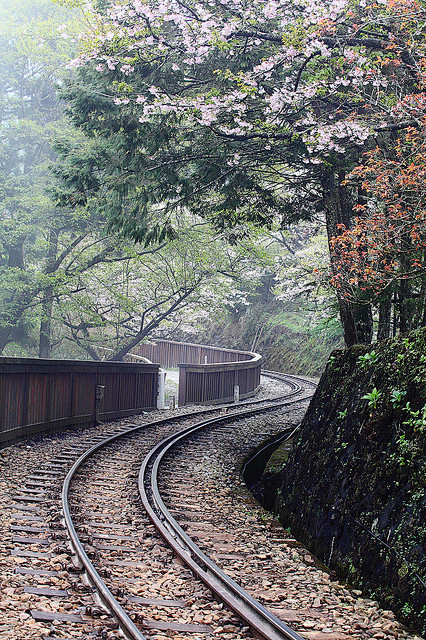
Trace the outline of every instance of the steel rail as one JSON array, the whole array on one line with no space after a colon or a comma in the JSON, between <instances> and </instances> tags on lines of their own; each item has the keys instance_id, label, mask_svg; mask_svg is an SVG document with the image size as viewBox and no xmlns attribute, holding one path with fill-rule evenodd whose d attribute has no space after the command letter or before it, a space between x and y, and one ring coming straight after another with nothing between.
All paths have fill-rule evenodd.
<instances>
[{"instance_id":1,"label":"steel rail","mask_svg":"<svg viewBox=\"0 0 426 640\"><path fill-rule=\"evenodd\" d=\"M226 405L228 409L232 409L233 407L257 405L264 403L272 403L281 401L283 398L288 399L301 392L303 388L296 380L296 378L287 374L274 374L276 372L262 371L262 376L277 379L289 385L292 389L288 394L273 396L269 398L254 400L245 400L238 403L230 403Z\"/></svg>"},{"instance_id":2,"label":"steel rail","mask_svg":"<svg viewBox=\"0 0 426 640\"><path fill-rule=\"evenodd\" d=\"M72 520L68 499L69 489L71 481L81 465L94 453L104 445L117 439L130 430L110 437L100 443L93 446L81 456L74 464L68 473L64 481L62 491L62 510L69 537L72 550L80 563L83 567L87 578L91 585L96 588L98 595L104 606L113 613L118 622L120 628L122 632L128 640L147 640L108 588L104 581L96 570L79 539Z\"/></svg>"},{"instance_id":3,"label":"steel rail","mask_svg":"<svg viewBox=\"0 0 426 640\"><path fill-rule=\"evenodd\" d=\"M278 372L262 369L261 375L286 382L289 384L299 384L301 390L300 382L311 384L315 389L318 385L319 378L315 378L298 375L292 374L286 374Z\"/></svg>"},{"instance_id":4,"label":"steel rail","mask_svg":"<svg viewBox=\"0 0 426 640\"><path fill-rule=\"evenodd\" d=\"M154 421L140 425L133 425L116 433L93 445L76 460L64 479L61 495L62 511L69 538L71 549L77 560L77 564L83 568L88 581L96 590L99 598L103 604L113 615L117 621L121 631L128 640L147 640L111 592L89 558L79 538L73 522L69 502L69 489L76 473L86 460L103 447L120 438L153 426L157 426L170 421L182 421L189 418L220 411L225 407L245 407L262 403L271 403L268 407L249 409L237 414L222 415L216 419L204 421L180 431L181 436L193 430L203 428L206 424L218 422L227 422L291 404L300 400L283 400L301 392L302 387L286 377L286 382L293 386L293 390L288 394L271 399L233 403L212 408L190 412ZM287 635L265 635L259 630L260 635L271 640L304 640L301 636L294 632L244 591L240 586L234 583L241 602L247 602L246 608L257 610L261 620L268 619L273 628L276 620L279 627L286 629ZM198 567L196 573L200 572L200 578L203 579L202 573L209 582L211 579L210 575L216 565L199 551L205 558ZM171 536L165 524L164 515L159 521L161 526L160 533L166 538ZM227 602L228 595L225 588L216 590L212 588L223 601ZM185 562L189 563L191 554L178 544ZM186 535L174 520L180 538L186 542ZM263 622L257 625L252 619L250 624L255 629L264 627ZM197 546L188 537L189 548ZM225 582L234 582L224 574ZM238 615L244 616L241 612L243 607L239 606ZM148 505L148 515L153 510ZM233 601L229 606L234 609L233 604L237 604ZM153 451L157 450L160 445L156 446ZM176 546L171 542L172 549Z\"/></svg>"},{"instance_id":5,"label":"steel rail","mask_svg":"<svg viewBox=\"0 0 426 640\"><path fill-rule=\"evenodd\" d=\"M209 558L199 548L183 530L168 510L162 499L158 486L158 473L161 462L170 450L187 437L207 427L235 420L236 415L205 420L163 440L147 455L141 467L138 480L140 496L145 509L152 522L165 540L194 573L256 633L266 640L303 640L302 636L297 633L246 592L241 586L228 576ZM238 413L237 419L242 419L262 410L250 410ZM294 400L280 404L286 405L293 404Z\"/></svg>"}]
</instances>

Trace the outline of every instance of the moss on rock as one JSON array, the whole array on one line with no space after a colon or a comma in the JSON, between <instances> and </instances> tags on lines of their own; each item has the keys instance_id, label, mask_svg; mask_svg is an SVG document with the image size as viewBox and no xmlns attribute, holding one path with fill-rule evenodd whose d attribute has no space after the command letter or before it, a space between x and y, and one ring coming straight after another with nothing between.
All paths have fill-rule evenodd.
<instances>
[{"instance_id":1,"label":"moss on rock","mask_svg":"<svg viewBox=\"0 0 426 640\"><path fill-rule=\"evenodd\" d=\"M404 337L368 346L359 346L332 354L303 422L293 449L282 471L274 509L284 524L292 529L318 557L353 583L364 587L387 607L391 607L406 620L426 633L426 328Z\"/></svg>"}]
</instances>

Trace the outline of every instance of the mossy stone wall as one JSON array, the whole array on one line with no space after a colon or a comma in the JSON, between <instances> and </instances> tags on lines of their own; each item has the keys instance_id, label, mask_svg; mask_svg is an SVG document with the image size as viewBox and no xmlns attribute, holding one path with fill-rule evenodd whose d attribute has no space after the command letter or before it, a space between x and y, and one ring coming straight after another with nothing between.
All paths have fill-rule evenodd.
<instances>
[{"instance_id":1,"label":"mossy stone wall","mask_svg":"<svg viewBox=\"0 0 426 640\"><path fill-rule=\"evenodd\" d=\"M274 509L285 526L290 526L299 538L322 560L356 585L362 585L373 597L394 610L424 633L426 627L426 328L405 337L370 346L359 346L346 351L334 351L305 417L291 454L281 473L278 491L275 483L267 502L275 499Z\"/></svg>"}]
</instances>

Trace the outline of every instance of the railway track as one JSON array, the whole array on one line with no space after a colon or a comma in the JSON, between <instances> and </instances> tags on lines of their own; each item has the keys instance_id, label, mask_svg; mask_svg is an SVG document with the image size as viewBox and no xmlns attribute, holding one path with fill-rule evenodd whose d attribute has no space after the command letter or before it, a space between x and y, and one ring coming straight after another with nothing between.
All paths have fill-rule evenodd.
<instances>
[{"instance_id":1,"label":"railway track","mask_svg":"<svg viewBox=\"0 0 426 640\"><path fill-rule=\"evenodd\" d=\"M263 587L274 583L274 574L259 567L259 561L268 564L277 550L264 552L265 540L254 550L252 537L258 535L252 521L244 536L244 544L238 542L242 527L236 507L240 500L232 485L227 489L236 518L223 515L228 508L214 501L219 488L211 489L211 477L203 475L203 469L210 469L213 458L220 461L224 451L241 454L282 428L283 421L292 426L299 421L314 384L288 378L285 397L240 403L238 421L233 408L216 407L137 425L126 421L115 427L101 427L101 433L71 439L69 444L27 476L21 492L15 495L12 557L17 561L16 572L27 606L24 620L35 624L38 635L21 637L116 639L121 636L141 640L147 637L200 639L218 635L227 640L238 640L260 635L266 639L314 637L309 615L315 620L316 611L279 610L274 614L252 596L260 593L265 604L269 604L265 588L252 582L256 573L261 577ZM274 549L288 547L290 556L302 557L296 542L271 523L271 544ZM331 631L318 632L333 640L349 636ZM58 490L64 467L69 469L61 488L61 505L58 500ZM358 638L373 637L360 628ZM215 454L211 459L206 452L212 449ZM146 511L141 510L139 492ZM278 597L275 587L270 595ZM231 608L225 609L219 599Z\"/></svg>"}]
</instances>

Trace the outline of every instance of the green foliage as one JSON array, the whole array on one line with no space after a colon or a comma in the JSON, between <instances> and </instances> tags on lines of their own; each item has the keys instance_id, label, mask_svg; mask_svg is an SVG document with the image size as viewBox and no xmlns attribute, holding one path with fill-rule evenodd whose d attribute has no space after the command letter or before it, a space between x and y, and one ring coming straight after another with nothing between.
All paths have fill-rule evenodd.
<instances>
[{"instance_id":1,"label":"green foliage","mask_svg":"<svg viewBox=\"0 0 426 640\"><path fill-rule=\"evenodd\" d=\"M401 610L401 613L405 616L409 616L413 611L413 607L409 603L405 603Z\"/></svg>"},{"instance_id":2,"label":"green foliage","mask_svg":"<svg viewBox=\"0 0 426 640\"><path fill-rule=\"evenodd\" d=\"M370 393L368 393L363 396L362 395L362 399L368 400L368 406L372 408L372 409L376 409L377 408L377 404L380 399L382 396L382 391L378 390L375 386Z\"/></svg>"},{"instance_id":3,"label":"green foliage","mask_svg":"<svg viewBox=\"0 0 426 640\"><path fill-rule=\"evenodd\" d=\"M5 0L0 8L0 129L2 133L0 137L0 264L2 279L0 290L0 352L12 340L28 345L32 342L31 330L37 323L36 309L43 291L50 285L48 274L52 265L48 266L47 252L50 245L49 238L52 228L66 228L70 219L66 212L57 214L46 194L47 166L54 158L50 140L52 136L70 129L62 114L57 93L57 83L63 78L65 63L75 51L75 44L62 38L57 28L70 17L71 13L43 0L24 0L18 3L11 0Z\"/></svg>"},{"instance_id":4,"label":"green foliage","mask_svg":"<svg viewBox=\"0 0 426 640\"><path fill-rule=\"evenodd\" d=\"M418 431L422 433L426 430L426 405L419 409L414 412L411 408L410 402L407 402L405 409L408 414L408 418L403 424L410 427L415 431Z\"/></svg>"},{"instance_id":5,"label":"green foliage","mask_svg":"<svg viewBox=\"0 0 426 640\"><path fill-rule=\"evenodd\" d=\"M419 451L417 445L411 440L407 438L405 434L400 434L397 439L396 443L397 447L397 451L390 455L390 460L397 463L399 466L403 466L411 464L413 460L413 456L418 455Z\"/></svg>"},{"instance_id":6,"label":"green foliage","mask_svg":"<svg viewBox=\"0 0 426 640\"><path fill-rule=\"evenodd\" d=\"M395 389L392 389L390 399L393 407L396 408L400 406L401 406L402 401L406 394L406 392Z\"/></svg>"},{"instance_id":7,"label":"green foliage","mask_svg":"<svg viewBox=\"0 0 426 640\"><path fill-rule=\"evenodd\" d=\"M358 361L362 366L367 367L376 363L377 363L378 359L378 355L375 350L372 350L372 351L363 355L359 356Z\"/></svg>"}]
</instances>

